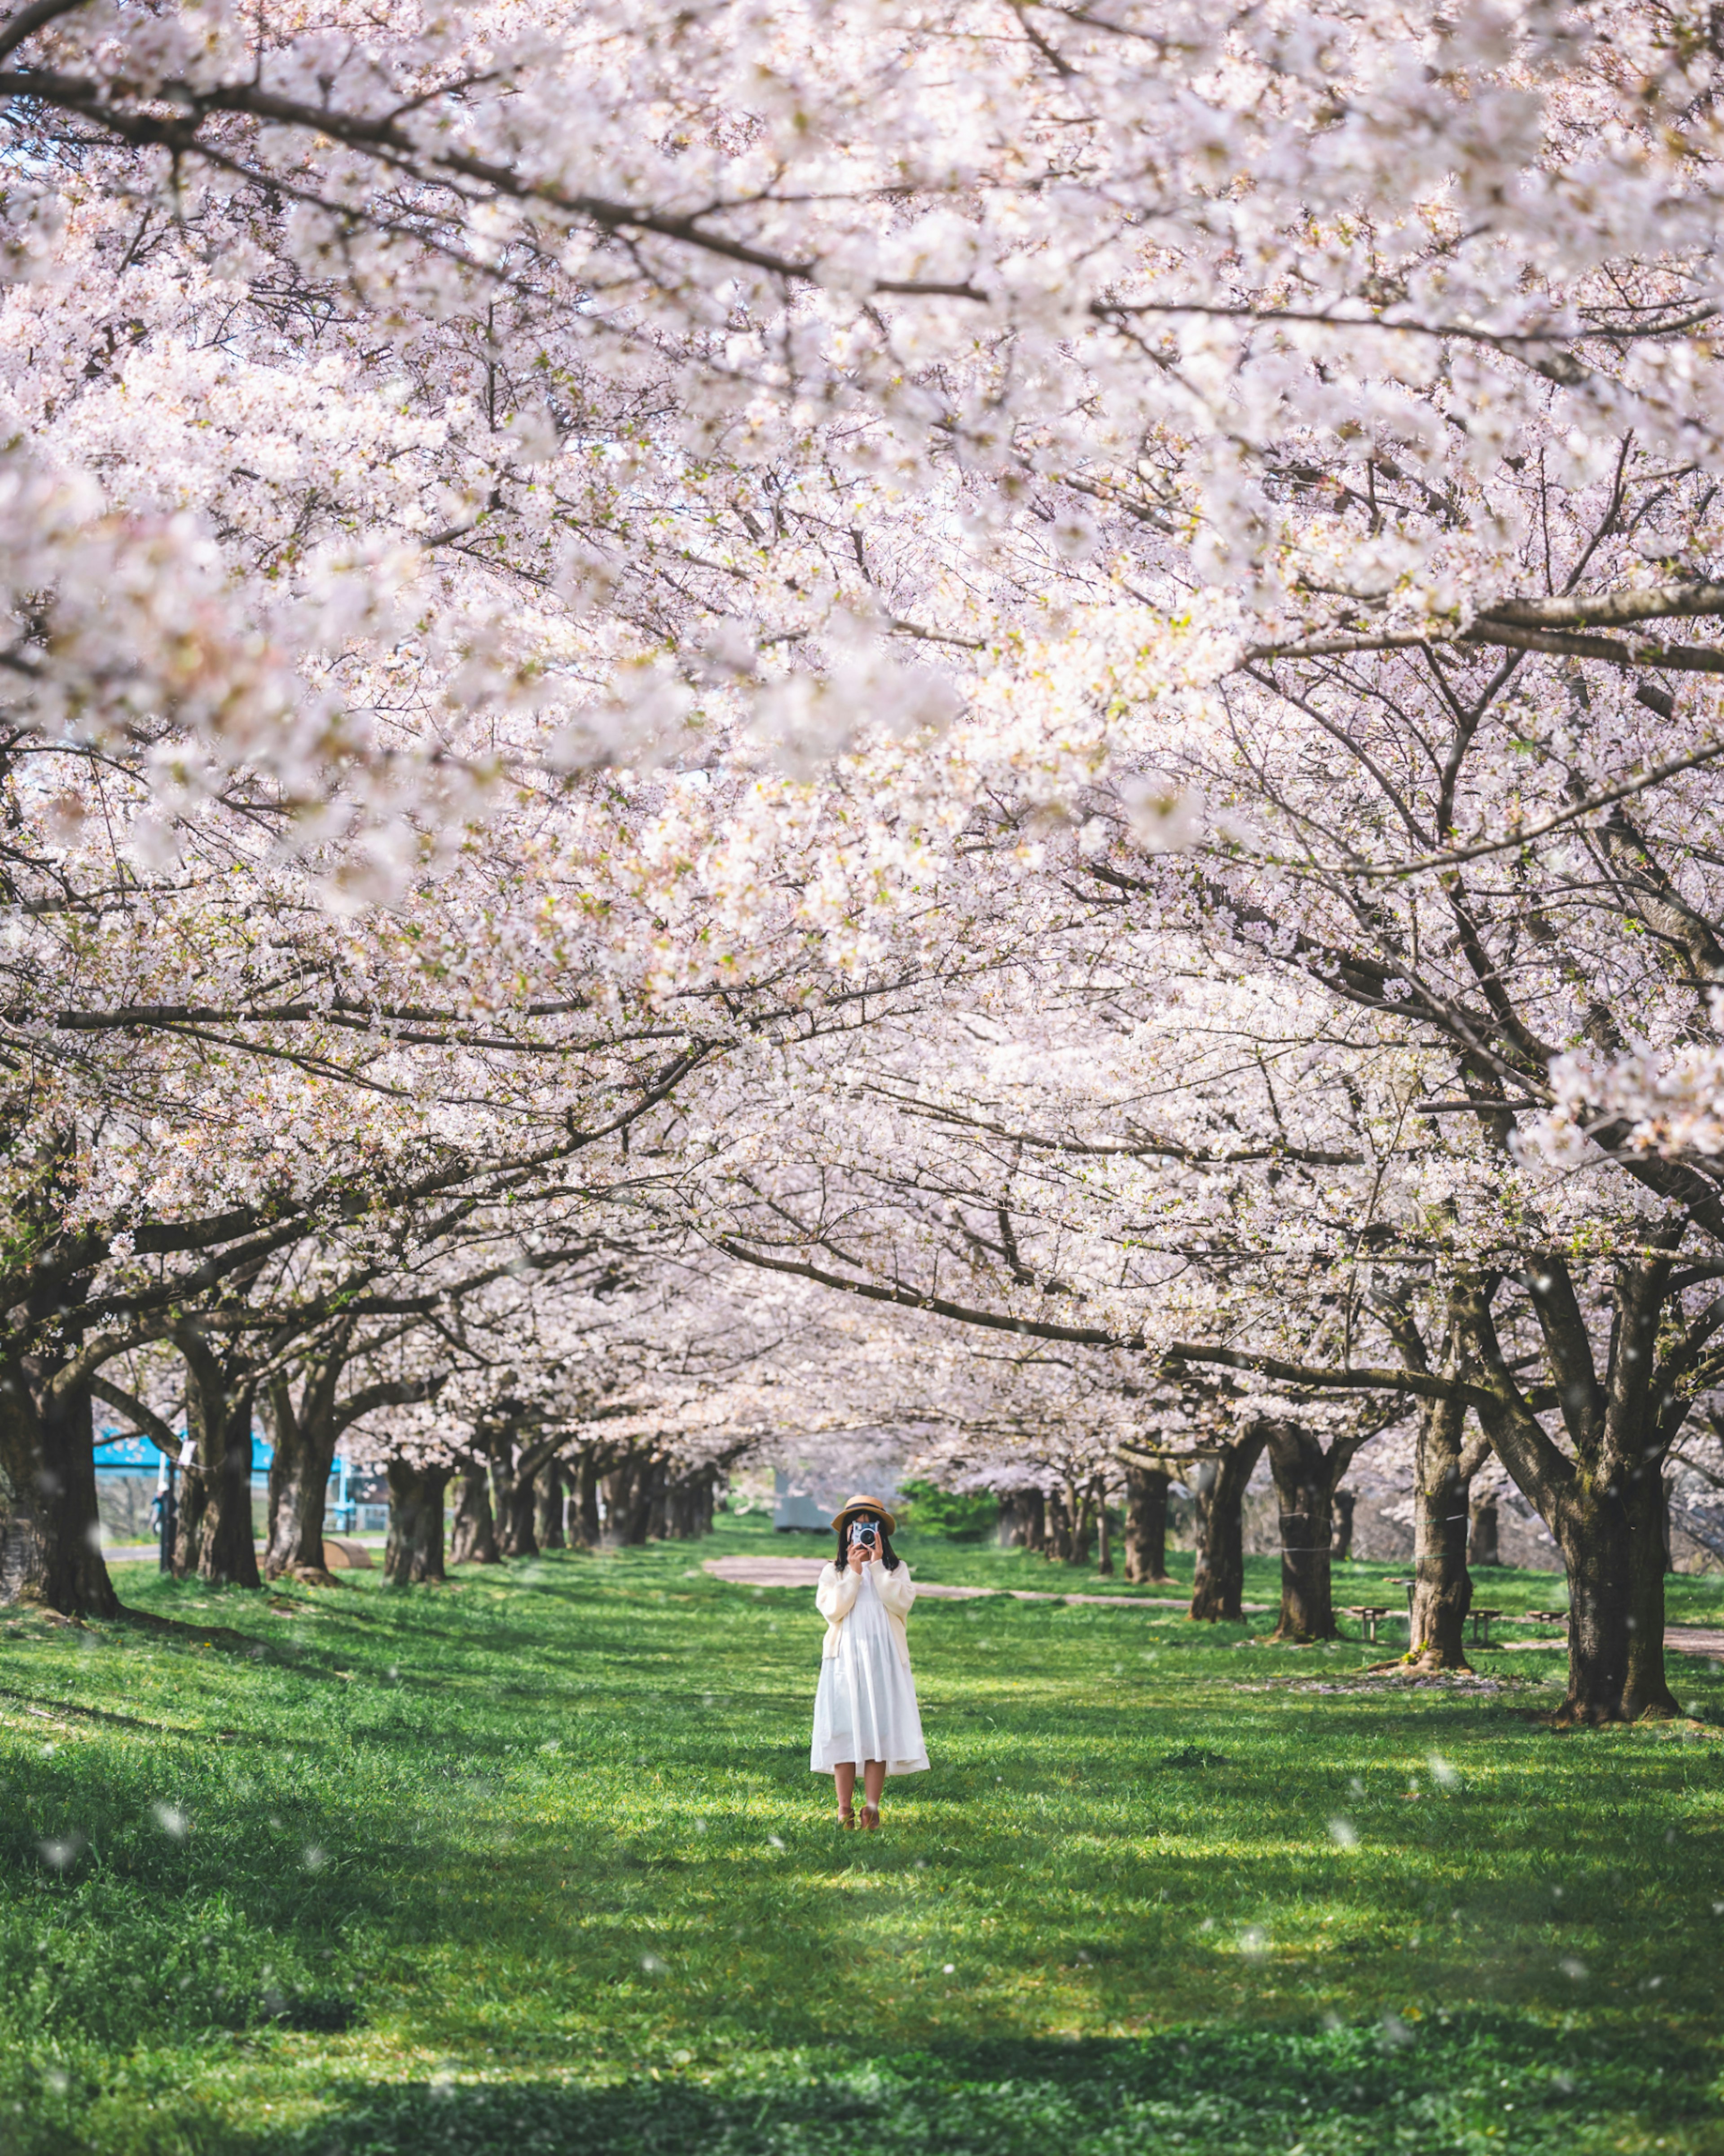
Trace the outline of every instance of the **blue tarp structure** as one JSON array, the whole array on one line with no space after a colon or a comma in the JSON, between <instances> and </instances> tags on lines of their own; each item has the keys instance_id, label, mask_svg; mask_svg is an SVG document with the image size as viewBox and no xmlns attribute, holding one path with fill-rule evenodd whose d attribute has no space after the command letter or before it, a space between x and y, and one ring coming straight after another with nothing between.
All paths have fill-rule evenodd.
<instances>
[{"instance_id":1,"label":"blue tarp structure","mask_svg":"<svg viewBox=\"0 0 1724 2156\"><path fill-rule=\"evenodd\" d=\"M151 1439L134 1434L121 1434L116 1431L98 1429L95 1439L94 1460L97 1472L156 1472L163 1455ZM273 1446L266 1437L254 1432L253 1442L253 1471L255 1475L265 1475L273 1461ZM342 1461L336 1460L332 1471L337 1476L342 1471Z\"/></svg>"},{"instance_id":2,"label":"blue tarp structure","mask_svg":"<svg viewBox=\"0 0 1724 2156\"><path fill-rule=\"evenodd\" d=\"M97 1472L119 1471L135 1472L146 1470L155 1471L162 1455L157 1445L149 1438L134 1435L123 1436L105 1431L96 1432L94 1460Z\"/></svg>"}]
</instances>

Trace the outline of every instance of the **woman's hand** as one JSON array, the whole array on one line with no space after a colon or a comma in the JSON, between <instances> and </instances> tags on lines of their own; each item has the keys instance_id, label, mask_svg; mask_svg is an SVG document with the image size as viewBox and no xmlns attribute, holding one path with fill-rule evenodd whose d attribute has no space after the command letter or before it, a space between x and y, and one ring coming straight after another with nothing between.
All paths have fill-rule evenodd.
<instances>
[{"instance_id":1,"label":"woman's hand","mask_svg":"<svg viewBox=\"0 0 1724 2156\"><path fill-rule=\"evenodd\" d=\"M853 1542L849 1546L847 1557L848 1568L852 1573L859 1574L869 1558L869 1553L861 1543Z\"/></svg>"}]
</instances>

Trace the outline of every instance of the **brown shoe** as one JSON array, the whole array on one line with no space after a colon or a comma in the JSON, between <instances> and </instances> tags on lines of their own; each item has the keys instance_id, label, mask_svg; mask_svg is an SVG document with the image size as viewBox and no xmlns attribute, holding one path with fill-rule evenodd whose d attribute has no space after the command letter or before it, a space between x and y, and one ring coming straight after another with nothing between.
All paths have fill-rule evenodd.
<instances>
[{"instance_id":1,"label":"brown shoe","mask_svg":"<svg viewBox=\"0 0 1724 2156\"><path fill-rule=\"evenodd\" d=\"M879 1830L880 1825L880 1816L878 1808L864 1804L862 1813L862 1828L867 1831Z\"/></svg>"},{"instance_id":2,"label":"brown shoe","mask_svg":"<svg viewBox=\"0 0 1724 2156\"><path fill-rule=\"evenodd\" d=\"M841 1830L854 1830L857 1824L852 1805L846 1805L840 1808L838 1815L838 1824Z\"/></svg>"}]
</instances>

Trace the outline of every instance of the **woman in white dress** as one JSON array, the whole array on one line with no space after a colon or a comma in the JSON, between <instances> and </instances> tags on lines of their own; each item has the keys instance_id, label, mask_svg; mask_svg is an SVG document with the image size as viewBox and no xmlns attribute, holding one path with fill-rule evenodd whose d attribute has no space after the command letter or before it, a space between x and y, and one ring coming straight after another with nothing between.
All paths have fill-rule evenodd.
<instances>
[{"instance_id":1,"label":"woman in white dress","mask_svg":"<svg viewBox=\"0 0 1724 2156\"><path fill-rule=\"evenodd\" d=\"M813 1718L811 1772L834 1774L840 1827L854 1828L854 1790L859 1766L864 1779L863 1829L876 1830L885 1776L926 1770L928 1764L909 1658L905 1620L916 1594L908 1568L893 1552L889 1537L896 1522L885 1507L869 1497L854 1497L836 1515L837 1560L824 1567L817 1589L817 1609L828 1623Z\"/></svg>"}]
</instances>

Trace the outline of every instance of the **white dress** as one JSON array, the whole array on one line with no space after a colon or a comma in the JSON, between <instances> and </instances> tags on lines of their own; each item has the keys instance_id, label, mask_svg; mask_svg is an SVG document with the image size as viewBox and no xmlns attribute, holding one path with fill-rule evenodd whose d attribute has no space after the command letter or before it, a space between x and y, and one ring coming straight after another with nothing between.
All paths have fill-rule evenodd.
<instances>
[{"instance_id":1,"label":"white dress","mask_svg":"<svg viewBox=\"0 0 1724 2156\"><path fill-rule=\"evenodd\" d=\"M886 1611L873 1583L874 1564L864 1566L854 1604L841 1627L839 1655L822 1662L815 1704L810 1771L824 1774L847 1762L860 1768L868 1759L885 1760L888 1774L902 1774L929 1768L912 1677L900 1659Z\"/></svg>"}]
</instances>

